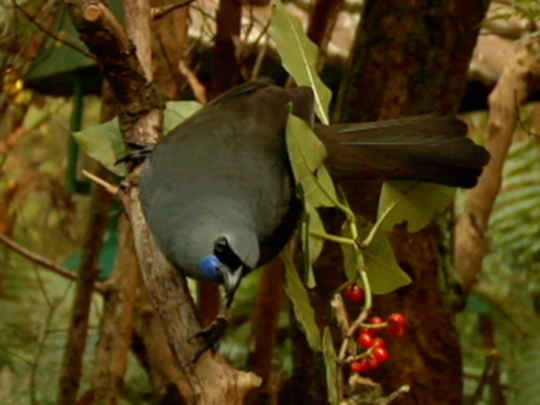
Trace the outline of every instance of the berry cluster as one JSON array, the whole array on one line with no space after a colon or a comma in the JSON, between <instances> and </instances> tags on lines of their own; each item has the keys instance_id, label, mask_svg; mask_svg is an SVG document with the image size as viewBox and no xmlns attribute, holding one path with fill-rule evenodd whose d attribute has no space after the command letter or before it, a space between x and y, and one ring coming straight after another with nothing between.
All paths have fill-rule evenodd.
<instances>
[{"instance_id":1,"label":"berry cluster","mask_svg":"<svg viewBox=\"0 0 540 405\"><path fill-rule=\"evenodd\" d=\"M358 360L353 361L350 365L351 371L357 373L361 373L373 370L379 367L379 365L389 360L390 356L386 346L386 340L378 335L384 330L391 338L401 338L405 336L407 331L407 318L401 313L393 313L385 320L378 316L371 317L367 323L363 324L357 337L356 341L365 351ZM365 295L364 289L356 285L351 285L345 291L345 296L348 301L356 303L363 302Z\"/></svg>"}]
</instances>

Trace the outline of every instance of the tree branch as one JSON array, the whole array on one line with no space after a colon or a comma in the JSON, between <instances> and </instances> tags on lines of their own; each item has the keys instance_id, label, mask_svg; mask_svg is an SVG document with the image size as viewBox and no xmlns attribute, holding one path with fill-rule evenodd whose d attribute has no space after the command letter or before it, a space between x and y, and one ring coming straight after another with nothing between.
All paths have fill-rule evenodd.
<instances>
[{"instance_id":1,"label":"tree branch","mask_svg":"<svg viewBox=\"0 0 540 405\"><path fill-rule=\"evenodd\" d=\"M46 269L51 271L56 274L73 281L78 280L78 276L64 267L57 264L43 256L29 250L16 242L4 234L0 233L0 241L11 249L32 262L37 264ZM94 286L94 290L103 293L105 289L99 284L97 282Z\"/></svg>"},{"instance_id":2,"label":"tree branch","mask_svg":"<svg viewBox=\"0 0 540 405\"><path fill-rule=\"evenodd\" d=\"M89 6L96 6L97 0L88 0L72 6L71 12L79 33L87 45L97 56L104 73L119 101L121 130L125 140L148 143L156 142L160 135L164 104L151 82L151 58L148 58L151 39L146 29L147 23L138 19L150 19L150 12L146 15L140 11L133 13L134 19L125 19L134 26L127 31L137 47L141 62L135 56L132 46L126 47L124 42L116 36L106 18L87 19L85 11ZM155 309L160 317L177 367L189 364L203 345L198 339L191 339L200 329L193 303L183 276L169 264L159 249L146 223L142 210L136 185L139 170L135 169L129 176L126 187L119 195L133 229L134 245L145 286ZM220 356L207 352L196 363L184 369L188 384L177 384L187 402L195 404L241 404L248 391L260 384L260 379L252 373L240 372L228 366ZM135 27L141 27L146 34L136 33ZM139 4L142 10L149 10L148 4Z\"/></svg>"},{"instance_id":3,"label":"tree branch","mask_svg":"<svg viewBox=\"0 0 540 405\"><path fill-rule=\"evenodd\" d=\"M530 43L520 46L504 69L502 74L489 98L490 112L488 126L488 134L485 146L491 154L491 160L485 168L476 187L469 191L465 211L456 225L455 250L455 259L457 271L460 275L464 289L469 290L476 284L477 278L482 269L482 264L488 248L488 241L485 235L494 203L501 186L503 165L507 155L517 123L519 107L535 89L539 88L540 74L540 40L537 36Z\"/></svg>"}]
</instances>

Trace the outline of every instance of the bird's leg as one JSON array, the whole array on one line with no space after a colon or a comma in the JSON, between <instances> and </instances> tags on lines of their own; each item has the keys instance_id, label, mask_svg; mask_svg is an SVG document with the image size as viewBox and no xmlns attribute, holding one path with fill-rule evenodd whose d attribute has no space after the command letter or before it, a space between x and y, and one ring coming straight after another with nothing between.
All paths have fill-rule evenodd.
<instances>
[{"instance_id":1,"label":"bird's leg","mask_svg":"<svg viewBox=\"0 0 540 405\"><path fill-rule=\"evenodd\" d=\"M190 340L192 340L196 338L200 338L203 342L201 348L197 351L192 360L191 363L192 364L196 363L202 354L204 354L207 350L214 349L224 335L228 322L227 318L220 314L216 318L210 325L194 335Z\"/></svg>"},{"instance_id":2,"label":"bird's leg","mask_svg":"<svg viewBox=\"0 0 540 405\"><path fill-rule=\"evenodd\" d=\"M137 163L146 158L155 148L155 144L136 142L126 142L127 146L131 149L126 155L116 161L115 164L117 165L121 163L126 163L128 162Z\"/></svg>"},{"instance_id":3,"label":"bird's leg","mask_svg":"<svg viewBox=\"0 0 540 405\"><path fill-rule=\"evenodd\" d=\"M196 363L202 354L211 349L215 349L217 345L225 333L230 315L230 301L227 301L227 305L221 308L219 313L214 321L207 327L198 332L192 337L191 336L190 341L199 338L203 341L202 347L197 352L190 364Z\"/></svg>"}]
</instances>

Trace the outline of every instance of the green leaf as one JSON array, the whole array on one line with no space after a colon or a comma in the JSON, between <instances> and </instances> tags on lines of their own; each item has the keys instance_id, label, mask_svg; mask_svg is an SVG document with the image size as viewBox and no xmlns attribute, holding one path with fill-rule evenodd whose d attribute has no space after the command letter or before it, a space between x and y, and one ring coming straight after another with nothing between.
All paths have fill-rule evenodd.
<instances>
[{"instance_id":1,"label":"green leaf","mask_svg":"<svg viewBox=\"0 0 540 405\"><path fill-rule=\"evenodd\" d=\"M399 266L397 262L391 245L386 235L382 232L377 232L370 245L362 250L365 262L365 268L370 283L371 289L374 294L386 294L411 283L411 279ZM359 227L359 238L363 239L369 234L370 226Z\"/></svg>"},{"instance_id":2,"label":"green leaf","mask_svg":"<svg viewBox=\"0 0 540 405\"><path fill-rule=\"evenodd\" d=\"M327 386L328 400L331 405L338 405L338 392L337 388L338 384L337 377L337 373L336 354L330 329L329 327L325 327L323 333L323 338L322 342L326 373L326 382Z\"/></svg>"},{"instance_id":3,"label":"green leaf","mask_svg":"<svg viewBox=\"0 0 540 405\"><path fill-rule=\"evenodd\" d=\"M392 229L395 225L407 221L408 232L413 233L418 231L428 225L436 214L443 211L450 203L454 199L455 189L450 187L428 183L405 181L390 181L383 184L379 201L378 218L386 211L386 209L397 201L399 201L395 207L388 215L382 225L382 229L388 231Z\"/></svg>"},{"instance_id":4,"label":"green leaf","mask_svg":"<svg viewBox=\"0 0 540 405\"><path fill-rule=\"evenodd\" d=\"M292 303L294 312L297 319L302 326L307 339L308 343L313 350L320 351L321 347L320 331L316 322L314 310L311 305L307 291L302 283L295 267L291 255L286 248L281 255L285 268L286 282L285 287L285 291Z\"/></svg>"},{"instance_id":5,"label":"green leaf","mask_svg":"<svg viewBox=\"0 0 540 405\"><path fill-rule=\"evenodd\" d=\"M163 130L165 134L169 133L173 129L200 109L202 106L201 104L195 101L170 101L166 103L166 108L164 114Z\"/></svg>"},{"instance_id":6,"label":"green leaf","mask_svg":"<svg viewBox=\"0 0 540 405\"><path fill-rule=\"evenodd\" d=\"M332 179L327 169L323 164L317 171L316 177L320 187L328 195L335 201L338 201L337 193Z\"/></svg>"},{"instance_id":7,"label":"green leaf","mask_svg":"<svg viewBox=\"0 0 540 405\"><path fill-rule=\"evenodd\" d=\"M63 74L96 65L96 60L89 57L76 50L71 47L61 43L52 38L48 38L43 47L39 58L36 58L25 78L25 81L39 81L52 76ZM61 7L56 14L57 18L56 25L53 30L56 35L68 41L81 49L88 51L87 47L80 39L77 31L74 26L67 7Z\"/></svg>"},{"instance_id":8,"label":"green leaf","mask_svg":"<svg viewBox=\"0 0 540 405\"><path fill-rule=\"evenodd\" d=\"M302 186L304 194L304 199L314 207L324 206L329 207L335 206L337 199L333 185L330 187L327 183L332 180L325 173L325 169L321 170L323 161L326 155L326 150L321 142L312 131L308 124L301 119L290 114L287 124L286 139L288 153L296 183ZM322 181L320 183L315 174L316 169Z\"/></svg>"},{"instance_id":9,"label":"green leaf","mask_svg":"<svg viewBox=\"0 0 540 405\"><path fill-rule=\"evenodd\" d=\"M321 80L318 75L316 67L317 63L318 47L312 42L311 42L303 30L299 19L289 14L283 5L280 0L273 0L274 9L270 29L270 33L276 44L277 49L282 61L283 66L299 85L309 86L313 89L315 105L314 107L317 115L323 124L328 124L328 108L331 97L331 92Z\"/></svg>"},{"instance_id":10,"label":"green leaf","mask_svg":"<svg viewBox=\"0 0 540 405\"><path fill-rule=\"evenodd\" d=\"M324 225L317 210L312 205L305 201L304 208L307 223L303 224L302 229L302 236L304 259L306 262L306 269L307 273L306 282L308 288L314 288L316 284L313 271L313 263L317 260L321 253L324 243L324 239L318 237L310 236L309 233L312 232L325 233ZM306 247L306 239L307 241L307 250Z\"/></svg>"},{"instance_id":11,"label":"green leaf","mask_svg":"<svg viewBox=\"0 0 540 405\"><path fill-rule=\"evenodd\" d=\"M114 165L120 157L125 155L125 145L121 137L117 118L108 122L101 124L73 133L74 138L78 143L82 150L92 158L99 162L109 170L119 176L124 176L128 173L125 164Z\"/></svg>"},{"instance_id":12,"label":"green leaf","mask_svg":"<svg viewBox=\"0 0 540 405\"><path fill-rule=\"evenodd\" d=\"M118 119L114 118L113 120L72 133L74 137L84 152L94 159L99 162L109 170L119 176L124 176L128 173L124 164L115 165L116 161L126 154L126 149L119 130ZM201 108L201 104L193 101L172 101L166 103L166 108L164 112L164 132L167 133Z\"/></svg>"}]
</instances>

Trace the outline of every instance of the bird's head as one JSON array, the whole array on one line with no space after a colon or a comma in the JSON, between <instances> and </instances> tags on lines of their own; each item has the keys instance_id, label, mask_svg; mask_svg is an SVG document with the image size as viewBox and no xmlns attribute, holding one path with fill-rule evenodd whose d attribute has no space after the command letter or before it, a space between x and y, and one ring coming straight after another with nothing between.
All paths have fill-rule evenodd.
<instances>
[{"instance_id":1,"label":"bird's head","mask_svg":"<svg viewBox=\"0 0 540 405\"><path fill-rule=\"evenodd\" d=\"M227 297L227 307L229 307L244 275L256 266L258 258L258 248L255 253L253 250L249 251L244 244L235 246L236 238L232 235L220 235L214 242L212 253L205 256L199 261L199 270L202 277L216 283L223 284Z\"/></svg>"}]
</instances>

